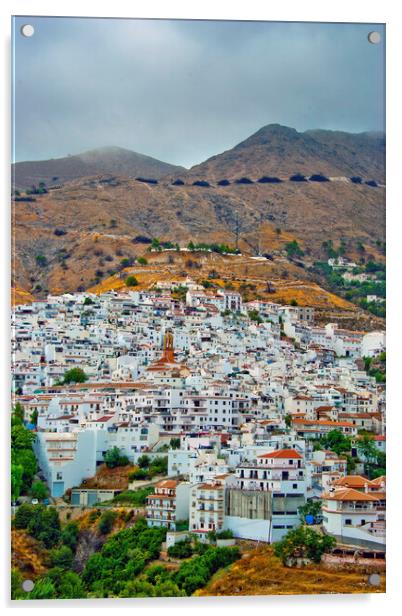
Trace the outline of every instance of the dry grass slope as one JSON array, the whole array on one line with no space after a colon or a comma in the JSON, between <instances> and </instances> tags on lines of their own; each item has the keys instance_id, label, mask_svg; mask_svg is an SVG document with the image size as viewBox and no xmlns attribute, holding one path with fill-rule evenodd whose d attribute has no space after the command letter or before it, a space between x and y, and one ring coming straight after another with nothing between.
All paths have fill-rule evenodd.
<instances>
[{"instance_id":1,"label":"dry grass slope","mask_svg":"<svg viewBox=\"0 0 402 616\"><path fill-rule=\"evenodd\" d=\"M241 560L233 564L227 571L219 572L206 587L195 594L199 596L250 595L281 595L351 593L385 593L385 575L381 575L381 585L377 587L370 586L367 581L367 574L360 572L341 571L343 572L325 570L321 565L312 565L302 569L288 568L284 567L279 559L274 556L272 547L262 547L254 550Z\"/></svg>"}]
</instances>

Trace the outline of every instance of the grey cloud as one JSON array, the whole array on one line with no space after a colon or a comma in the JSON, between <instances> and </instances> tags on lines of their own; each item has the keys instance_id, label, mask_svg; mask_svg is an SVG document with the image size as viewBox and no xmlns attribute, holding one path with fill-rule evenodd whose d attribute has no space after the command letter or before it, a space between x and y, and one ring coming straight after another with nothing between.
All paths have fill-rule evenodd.
<instances>
[{"instance_id":1,"label":"grey cloud","mask_svg":"<svg viewBox=\"0 0 402 616\"><path fill-rule=\"evenodd\" d=\"M15 18L15 160L41 159L62 156L105 145L118 145L176 164L190 166L231 147L267 123L282 123L302 130L319 127L357 132L384 129L384 43L378 46L367 43L367 33L375 28L385 35L383 26L364 24L312 24L245 22L200 22L144 20L110 20L55 18ZM32 39L25 39L19 35L20 24L34 23L36 32Z\"/></svg>"}]
</instances>

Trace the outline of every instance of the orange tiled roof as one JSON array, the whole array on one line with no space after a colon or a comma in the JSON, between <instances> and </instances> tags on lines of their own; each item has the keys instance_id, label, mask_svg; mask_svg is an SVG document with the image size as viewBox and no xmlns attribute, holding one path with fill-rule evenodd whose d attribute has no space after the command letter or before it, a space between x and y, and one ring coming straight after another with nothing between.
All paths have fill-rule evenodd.
<instances>
[{"instance_id":1,"label":"orange tiled roof","mask_svg":"<svg viewBox=\"0 0 402 616\"><path fill-rule=\"evenodd\" d=\"M173 489L177 487L178 483L176 480L168 479L164 480L162 480L156 484L155 485L154 487L157 488L168 488Z\"/></svg>"},{"instance_id":2,"label":"orange tiled roof","mask_svg":"<svg viewBox=\"0 0 402 616\"><path fill-rule=\"evenodd\" d=\"M372 483L369 479L359 475L348 475L341 478L335 482L335 485L345 487L357 489L359 488L363 488L367 485L372 488Z\"/></svg>"},{"instance_id":3,"label":"orange tiled roof","mask_svg":"<svg viewBox=\"0 0 402 616\"><path fill-rule=\"evenodd\" d=\"M283 449L281 450L276 450L272 452L258 456L256 457L261 458L269 458L290 459L302 459L302 455L297 452L296 450L292 449Z\"/></svg>"},{"instance_id":4,"label":"orange tiled roof","mask_svg":"<svg viewBox=\"0 0 402 616\"><path fill-rule=\"evenodd\" d=\"M363 501L378 502L379 498L375 495L359 491L352 488L343 488L330 493L323 494L322 498L327 500L344 501Z\"/></svg>"}]
</instances>

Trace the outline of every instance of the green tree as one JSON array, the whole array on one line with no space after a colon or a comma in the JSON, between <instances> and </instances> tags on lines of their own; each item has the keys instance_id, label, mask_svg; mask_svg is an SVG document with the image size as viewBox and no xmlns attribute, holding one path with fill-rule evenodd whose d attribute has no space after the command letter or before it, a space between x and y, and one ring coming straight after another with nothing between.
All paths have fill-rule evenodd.
<instances>
[{"instance_id":1,"label":"green tree","mask_svg":"<svg viewBox=\"0 0 402 616\"><path fill-rule=\"evenodd\" d=\"M127 277L125 281L126 286L130 287L137 286L139 285L138 281L136 277L132 275L131 275Z\"/></svg>"},{"instance_id":2,"label":"green tree","mask_svg":"<svg viewBox=\"0 0 402 616\"><path fill-rule=\"evenodd\" d=\"M60 567L54 567L47 572L46 576L53 584L56 590L57 599L75 599L86 598L86 594L81 577L76 573L72 571L68 571Z\"/></svg>"},{"instance_id":3,"label":"green tree","mask_svg":"<svg viewBox=\"0 0 402 616\"><path fill-rule=\"evenodd\" d=\"M303 506L299 507L298 511L302 521L304 522L307 515L311 515L315 517L321 514L322 509L321 505L321 501L308 500Z\"/></svg>"},{"instance_id":4,"label":"green tree","mask_svg":"<svg viewBox=\"0 0 402 616\"><path fill-rule=\"evenodd\" d=\"M101 516L98 525L98 529L101 534L109 534L113 527L114 522L117 516L116 512L112 510L106 510Z\"/></svg>"},{"instance_id":5,"label":"green tree","mask_svg":"<svg viewBox=\"0 0 402 616\"><path fill-rule=\"evenodd\" d=\"M308 527L303 525L292 530L280 541L274 544L274 551L276 556L280 557L285 565L288 563L288 559L300 558L312 560L313 562L320 563L323 553L331 551L336 544L335 538L327 535L323 535Z\"/></svg>"},{"instance_id":6,"label":"green tree","mask_svg":"<svg viewBox=\"0 0 402 616\"><path fill-rule=\"evenodd\" d=\"M188 558L193 555L193 549L191 543L191 541L187 539L188 540L181 541L173 545L168 548L168 555L172 557L181 559Z\"/></svg>"},{"instance_id":7,"label":"green tree","mask_svg":"<svg viewBox=\"0 0 402 616\"><path fill-rule=\"evenodd\" d=\"M296 240L292 240L294 241L289 242L285 245L285 249L289 258L296 257L294 256L300 257L304 255L304 254Z\"/></svg>"},{"instance_id":8,"label":"green tree","mask_svg":"<svg viewBox=\"0 0 402 616\"><path fill-rule=\"evenodd\" d=\"M291 428L292 424L292 418L291 414L286 414L284 420L285 420L285 424L288 429Z\"/></svg>"},{"instance_id":9,"label":"green tree","mask_svg":"<svg viewBox=\"0 0 402 616\"><path fill-rule=\"evenodd\" d=\"M68 546L74 553L78 544L79 536L80 532L78 524L75 522L69 522L63 529L61 535L61 539L64 545Z\"/></svg>"},{"instance_id":10,"label":"green tree","mask_svg":"<svg viewBox=\"0 0 402 616\"><path fill-rule=\"evenodd\" d=\"M23 482L23 468L21 464L15 464L11 463L11 495L12 501L16 501L20 495Z\"/></svg>"},{"instance_id":11,"label":"green tree","mask_svg":"<svg viewBox=\"0 0 402 616\"><path fill-rule=\"evenodd\" d=\"M357 443L357 450L359 455L364 457L367 464L375 464L377 456L377 448L375 444L374 437L368 435L364 435L360 437Z\"/></svg>"},{"instance_id":12,"label":"green tree","mask_svg":"<svg viewBox=\"0 0 402 616\"><path fill-rule=\"evenodd\" d=\"M340 455L343 453L350 452L351 448L351 439L338 430L332 430L321 438L321 443L323 447L331 450Z\"/></svg>"},{"instance_id":13,"label":"green tree","mask_svg":"<svg viewBox=\"0 0 402 616\"><path fill-rule=\"evenodd\" d=\"M48 261L46 257L46 256L40 254L36 256L36 261L37 265L41 267L45 267L48 265Z\"/></svg>"},{"instance_id":14,"label":"green tree","mask_svg":"<svg viewBox=\"0 0 402 616\"><path fill-rule=\"evenodd\" d=\"M32 497L41 500L45 499L48 495L48 490L47 485L43 482L38 480L38 481L33 482L31 490Z\"/></svg>"},{"instance_id":15,"label":"green tree","mask_svg":"<svg viewBox=\"0 0 402 616\"><path fill-rule=\"evenodd\" d=\"M83 383L87 381L88 377L84 371L80 368L76 367L69 370L64 374L63 384L78 383Z\"/></svg>"},{"instance_id":16,"label":"green tree","mask_svg":"<svg viewBox=\"0 0 402 616\"><path fill-rule=\"evenodd\" d=\"M20 529L26 529L30 521L33 517L34 513L34 509L32 505L26 504L22 504L18 509L16 513L14 522L15 528Z\"/></svg>"},{"instance_id":17,"label":"green tree","mask_svg":"<svg viewBox=\"0 0 402 616\"><path fill-rule=\"evenodd\" d=\"M260 316L258 311L256 310L252 310L248 312L248 317L249 315L250 320L258 323L262 323L263 321L263 320Z\"/></svg>"},{"instance_id":18,"label":"green tree","mask_svg":"<svg viewBox=\"0 0 402 616\"><path fill-rule=\"evenodd\" d=\"M133 481L144 480L150 479L151 477L150 473L146 470L138 468L131 472L128 477L129 481Z\"/></svg>"},{"instance_id":19,"label":"green tree","mask_svg":"<svg viewBox=\"0 0 402 616\"><path fill-rule=\"evenodd\" d=\"M14 424L18 425L19 424L23 424L24 420L24 408L20 402L17 402L13 410L12 417L14 421Z\"/></svg>"},{"instance_id":20,"label":"green tree","mask_svg":"<svg viewBox=\"0 0 402 616\"><path fill-rule=\"evenodd\" d=\"M170 448L175 450L176 449L180 449L181 444L181 440L180 437L175 437L170 439Z\"/></svg>"},{"instance_id":21,"label":"green tree","mask_svg":"<svg viewBox=\"0 0 402 616\"><path fill-rule=\"evenodd\" d=\"M151 461L150 457L145 454L144 454L138 458L137 462L140 468L148 468L151 462Z\"/></svg>"},{"instance_id":22,"label":"green tree","mask_svg":"<svg viewBox=\"0 0 402 616\"><path fill-rule=\"evenodd\" d=\"M120 466L125 466L129 465L129 458L125 455L121 454L120 450L116 445L112 449L107 451L104 456L104 460L108 468L114 468Z\"/></svg>"},{"instance_id":23,"label":"green tree","mask_svg":"<svg viewBox=\"0 0 402 616\"><path fill-rule=\"evenodd\" d=\"M32 448L30 449L20 449L12 450L11 454L12 464L22 467L23 471L22 476L22 491L25 492L29 490L31 486L32 480L36 473L38 468L36 458Z\"/></svg>"},{"instance_id":24,"label":"green tree","mask_svg":"<svg viewBox=\"0 0 402 616\"><path fill-rule=\"evenodd\" d=\"M32 443L36 440L36 435L21 425L14 425L11 430L11 443L12 449L17 450L21 450L26 449L30 450L32 447Z\"/></svg>"},{"instance_id":25,"label":"green tree","mask_svg":"<svg viewBox=\"0 0 402 616\"><path fill-rule=\"evenodd\" d=\"M58 548L54 548L50 551L49 555L52 567L58 567L65 570L70 569L73 561L73 553L70 547L63 545Z\"/></svg>"},{"instance_id":26,"label":"green tree","mask_svg":"<svg viewBox=\"0 0 402 616\"><path fill-rule=\"evenodd\" d=\"M30 416L30 422L35 426L37 426L38 414L38 410L36 409L34 409Z\"/></svg>"},{"instance_id":27,"label":"green tree","mask_svg":"<svg viewBox=\"0 0 402 616\"><path fill-rule=\"evenodd\" d=\"M24 504L18 508L15 518L15 528L26 528L28 534L42 542L46 548L50 549L58 544L60 539L60 522L57 510L51 507L46 507L42 505L33 506Z\"/></svg>"},{"instance_id":28,"label":"green tree","mask_svg":"<svg viewBox=\"0 0 402 616\"><path fill-rule=\"evenodd\" d=\"M146 265L148 264L148 260L144 257L138 257L137 260L138 263L142 265Z\"/></svg>"}]
</instances>

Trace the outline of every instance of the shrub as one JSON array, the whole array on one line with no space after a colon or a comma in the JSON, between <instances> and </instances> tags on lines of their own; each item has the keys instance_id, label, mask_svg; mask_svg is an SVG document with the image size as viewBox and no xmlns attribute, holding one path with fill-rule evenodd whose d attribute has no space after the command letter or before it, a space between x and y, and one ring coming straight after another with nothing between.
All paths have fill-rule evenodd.
<instances>
[{"instance_id":1,"label":"shrub","mask_svg":"<svg viewBox=\"0 0 402 616\"><path fill-rule=\"evenodd\" d=\"M307 180L305 176L299 173L293 174L295 175L290 176L289 180L295 182L307 182Z\"/></svg>"},{"instance_id":2,"label":"shrub","mask_svg":"<svg viewBox=\"0 0 402 616\"><path fill-rule=\"evenodd\" d=\"M145 468L149 467L151 461L150 457L145 454L144 454L138 458L137 462L140 468Z\"/></svg>"},{"instance_id":3,"label":"shrub","mask_svg":"<svg viewBox=\"0 0 402 616\"><path fill-rule=\"evenodd\" d=\"M122 492L114 497L113 502L120 503L126 503L135 506L140 506L145 504L147 496L148 496L154 492L154 487L145 487L134 491L128 490Z\"/></svg>"},{"instance_id":4,"label":"shrub","mask_svg":"<svg viewBox=\"0 0 402 616\"><path fill-rule=\"evenodd\" d=\"M48 263L47 257L41 254L36 256L36 261L37 265L41 267L45 267L49 264Z\"/></svg>"},{"instance_id":5,"label":"shrub","mask_svg":"<svg viewBox=\"0 0 402 616\"><path fill-rule=\"evenodd\" d=\"M69 522L63 529L61 535L61 539L64 545L68 546L74 553L77 546L79 535L79 528L77 522Z\"/></svg>"},{"instance_id":6,"label":"shrub","mask_svg":"<svg viewBox=\"0 0 402 616\"><path fill-rule=\"evenodd\" d=\"M150 244L152 243L152 239L147 236L141 235L136 235L133 240L135 243Z\"/></svg>"},{"instance_id":7,"label":"shrub","mask_svg":"<svg viewBox=\"0 0 402 616\"><path fill-rule=\"evenodd\" d=\"M226 186L230 185L230 181L226 179L221 179L223 180L218 181L217 185L220 186Z\"/></svg>"},{"instance_id":8,"label":"shrub","mask_svg":"<svg viewBox=\"0 0 402 616\"><path fill-rule=\"evenodd\" d=\"M193 186L206 187L210 187L210 186L209 182L202 180L197 180L192 183Z\"/></svg>"},{"instance_id":9,"label":"shrub","mask_svg":"<svg viewBox=\"0 0 402 616\"><path fill-rule=\"evenodd\" d=\"M295 256L303 256L303 253L304 254L296 240L291 241L293 242L288 242L285 246L286 251L289 258L291 258Z\"/></svg>"},{"instance_id":10,"label":"shrub","mask_svg":"<svg viewBox=\"0 0 402 616\"><path fill-rule=\"evenodd\" d=\"M34 506L27 504L22 504L17 510L15 516L14 525L15 523L15 528L20 529L26 529L30 521L33 517L34 513Z\"/></svg>"},{"instance_id":11,"label":"shrub","mask_svg":"<svg viewBox=\"0 0 402 616\"><path fill-rule=\"evenodd\" d=\"M41 500L45 499L48 495L48 489L46 485L46 484L41 481L35 481L32 485L31 494L32 492L32 497Z\"/></svg>"},{"instance_id":12,"label":"shrub","mask_svg":"<svg viewBox=\"0 0 402 616\"><path fill-rule=\"evenodd\" d=\"M87 382L88 378L84 371L80 368L73 368L69 370L64 374L63 383L63 384L78 383L82 383Z\"/></svg>"},{"instance_id":13,"label":"shrub","mask_svg":"<svg viewBox=\"0 0 402 616\"><path fill-rule=\"evenodd\" d=\"M170 448L173 449L180 449L181 444L181 440L180 437L174 437L170 439Z\"/></svg>"},{"instance_id":14,"label":"shrub","mask_svg":"<svg viewBox=\"0 0 402 616\"><path fill-rule=\"evenodd\" d=\"M137 259L137 263L142 265L146 265L148 264L148 260L144 257L140 257Z\"/></svg>"},{"instance_id":15,"label":"shrub","mask_svg":"<svg viewBox=\"0 0 402 616\"><path fill-rule=\"evenodd\" d=\"M129 481L146 480L150 479L151 477L149 472L142 469L137 469L130 473L128 477Z\"/></svg>"},{"instance_id":16,"label":"shrub","mask_svg":"<svg viewBox=\"0 0 402 616\"><path fill-rule=\"evenodd\" d=\"M134 259L130 257L126 257L122 259L121 258L120 265L122 269L132 266L134 263Z\"/></svg>"},{"instance_id":17,"label":"shrub","mask_svg":"<svg viewBox=\"0 0 402 616\"><path fill-rule=\"evenodd\" d=\"M330 536L323 535L306 526L301 526L292 530L280 541L274 544L274 554L282 559L283 564L287 563L288 559L299 558L306 558L316 563L319 563L323 554L332 550L336 543L336 539Z\"/></svg>"},{"instance_id":18,"label":"shrub","mask_svg":"<svg viewBox=\"0 0 402 616\"><path fill-rule=\"evenodd\" d=\"M238 548L210 548L202 555L196 557L189 561L184 562L179 569L174 575L174 580L180 589L184 589L188 596L192 595L197 589L203 587L217 570L230 564L239 558L240 554Z\"/></svg>"},{"instance_id":19,"label":"shrub","mask_svg":"<svg viewBox=\"0 0 402 616\"><path fill-rule=\"evenodd\" d=\"M252 184L253 182L252 180L247 177L242 177L240 178L235 180L235 183L238 184Z\"/></svg>"},{"instance_id":20,"label":"shrub","mask_svg":"<svg viewBox=\"0 0 402 616\"><path fill-rule=\"evenodd\" d=\"M267 176L263 176L257 180L260 183L281 183L282 181L280 178L276 177Z\"/></svg>"},{"instance_id":21,"label":"shrub","mask_svg":"<svg viewBox=\"0 0 402 616\"><path fill-rule=\"evenodd\" d=\"M137 177L136 180L137 181L150 184L158 184L158 182L156 179L150 178Z\"/></svg>"},{"instance_id":22,"label":"shrub","mask_svg":"<svg viewBox=\"0 0 402 616\"><path fill-rule=\"evenodd\" d=\"M113 468L121 466L126 466L129 464L129 460L126 455L122 455L119 448L116 446L106 452L104 458L105 463L108 468Z\"/></svg>"},{"instance_id":23,"label":"shrub","mask_svg":"<svg viewBox=\"0 0 402 616\"><path fill-rule=\"evenodd\" d=\"M131 275L127 277L125 281L126 286L130 287L137 286L139 285L138 281L136 277L132 275Z\"/></svg>"},{"instance_id":24,"label":"shrub","mask_svg":"<svg viewBox=\"0 0 402 616\"><path fill-rule=\"evenodd\" d=\"M64 545L59 548L55 548L51 550L49 555L50 557L51 565L54 567L59 567L63 569L70 569L73 561L73 553L70 547Z\"/></svg>"},{"instance_id":25,"label":"shrub","mask_svg":"<svg viewBox=\"0 0 402 616\"><path fill-rule=\"evenodd\" d=\"M369 180L365 182L365 184L371 187L378 187L378 183L374 180Z\"/></svg>"},{"instance_id":26,"label":"shrub","mask_svg":"<svg viewBox=\"0 0 402 616\"><path fill-rule=\"evenodd\" d=\"M56 228L54 231L54 235L58 236L62 236L67 234L67 231L66 231L62 229Z\"/></svg>"},{"instance_id":27,"label":"shrub","mask_svg":"<svg viewBox=\"0 0 402 616\"><path fill-rule=\"evenodd\" d=\"M181 186L185 184L181 179L177 179L171 183L173 184L171 185L177 186Z\"/></svg>"},{"instance_id":28,"label":"shrub","mask_svg":"<svg viewBox=\"0 0 402 616\"><path fill-rule=\"evenodd\" d=\"M309 177L309 179L310 181L315 182L328 182L330 181L329 178L321 174L314 174Z\"/></svg>"},{"instance_id":29,"label":"shrub","mask_svg":"<svg viewBox=\"0 0 402 616\"><path fill-rule=\"evenodd\" d=\"M233 536L233 531L229 529L225 529L227 530L223 530L216 533L216 539L232 539L234 535Z\"/></svg>"},{"instance_id":30,"label":"shrub","mask_svg":"<svg viewBox=\"0 0 402 616\"><path fill-rule=\"evenodd\" d=\"M106 510L101 516L98 525L98 529L101 534L109 534L113 527L114 522L117 516L116 512L112 510Z\"/></svg>"},{"instance_id":31,"label":"shrub","mask_svg":"<svg viewBox=\"0 0 402 616\"><path fill-rule=\"evenodd\" d=\"M182 559L191 557L193 553L193 549L190 540L186 539L177 543L173 545L168 548L168 555L174 558Z\"/></svg>"},{"instance_id":32,"label":"shrub","mask_svg":"<svg viewBox=\"0 0 402 616\"><path fill-rule=\"evenodd\" d=\"M359 176L352 176L350 179L352 183L357 184L362 184L362 178Z\"/></svg>"},{"instance_id":33,"label":"shrub","mask_svg":"<svg viewBox=\"0 0 402 616\"><path fill-rule=\"evenodd\" d=\"M46 507L42 505L22 505L17 511L15 518L15 524L16 528L25 528L30 535L44 544L46 548L51 548L58 544L60 537L60 523L58 513L56 509L51 507Z\"/></svg>"}]
</instances>

